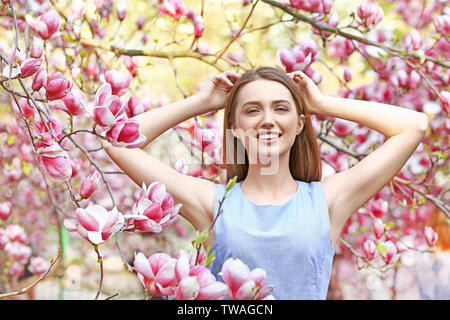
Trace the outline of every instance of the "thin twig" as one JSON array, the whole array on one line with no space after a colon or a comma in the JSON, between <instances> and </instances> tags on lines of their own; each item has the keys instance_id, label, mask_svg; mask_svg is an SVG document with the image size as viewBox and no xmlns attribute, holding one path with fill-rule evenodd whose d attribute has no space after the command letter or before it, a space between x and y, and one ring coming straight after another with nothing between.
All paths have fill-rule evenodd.
<instances>
[{"instance_id":1,"label":"thin twig","mask_svg":"<svg viewBox=\"0 0 450 320\"><path fill-rule=\"evenodd\" d=\"M100 278L99 287L95 297L94 300L97 300L100 294L102 286L103 280L103 259L98 249L98 247L97 245L93 245L94 249L97 254L97 260L100 266Z\"/></svg>"},{"instance_id":2,"label":"thin twig","mask_svg":"<svg viewBox=\"0 0 450 320\"><path fill-rule=\"evenodd\" d=\"M369 40L361 36L356 35L348 33L343 31L339 28L330 26L316 21L313 19L293 10L286 5L276 1L272 0L260 0L268 4L274 6L282 10L291 15L300 21L305 22L322 31L326 31L330 33L339 35L345 38L352 39L365 44L374 46L382 49L388 52L393 54L395 53L404 55L416 59L423 59L426 61L431 61L441 66L446 68L450 68L450 63L447 61L443 61L433 57L429 56L420 56L416 54L410 54L399 48L391 47L379 42Z\"/></svg>"},{"instance_id":3,"label":"thin twig","mask_svg":"<svg viewBox=\"0 0 450 320\"><path fill-rule=\"evenodd\" d=\"M58 254L56 258L52 259L51 264L48 270L40 275L39 278L26 287L18 291L1 294L0 295L0 299L19 295L27 293L27 292L45 278L49 273L60 257L61 255L61 248L58 249Z\"/></svg>"},{"instance_id":4,"label":"thin twig","mask_svg":"<svg viewBox=\"0 0 450 320\"><path fill-rule=\"evenodd\" d=\"M249 14L248 15L241 28L228 43L216 58L214 62L215 65L222 56L228 49L235 40L239 37L240 37L242 32L246 26L259 0L256 0L252 5L252 7Z\"/></svg>"}]
</instances>

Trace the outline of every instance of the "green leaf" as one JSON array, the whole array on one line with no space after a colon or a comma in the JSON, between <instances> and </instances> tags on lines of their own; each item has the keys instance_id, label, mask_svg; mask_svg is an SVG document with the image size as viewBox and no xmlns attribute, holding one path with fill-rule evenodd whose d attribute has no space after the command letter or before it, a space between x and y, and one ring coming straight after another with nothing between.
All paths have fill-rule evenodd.
<instances>
[{"instance_id":1,"label":"green leaf","mask_svg":"<svg viewBox=\"0 0 450 320\"><path fill-rule=\"evenodd\" d=\"M7 143L8 145L12 145L14 142L17 135L15 134L11 135L8 135L7 138Z\"/></svg>"},{"instance_id":2,"label":"green leaf","mask_svg":"<svg viewBox=\"0 0 450 320\"><path fill-rule=\"evenodd\" d=\"M80 48L79 53L82 58L85 58L87 56L87 52L85 50L81 49Z\"/></svg>"},{"instance_id":3,"label":"green leaf","mask_svg":"<svg viewBox=\"0 0 450 320\"><path fill-rule=\"evenodd\" d=\"M422 55L420 55L419 58L419 63L422 64L425 62L425 57Z\"/></svg>"},{"instance_id":4,"label":"green leaf","mask_svg":"<svg viewBox=\"0 0 450 320\"><path fill-rule=\"evenodd\" d=\"M192 244L197 247L198 246L199 246L202 244L208 239L209 233L208 229L204 229L204 230L200 232L197 229L196 235L196 239L192 241Z\"/></svg>"},{"instance_id":5,"label":"green leaf","mask_svg":"<svg viewBox=\"0 0 450 320\"><path fill-rule=\"evenodd\" d=\"M74 59L73 56L66 54L65 57L67 61L72 63L73 61L74 63Z\"/></svg>"},{"instance_id":6,"label":"green leaf","mask_svg":"<svg viewBox=\"0 0 450 320\"><path fill-rule=\"evenodd\" d=\"M28 176L30 172L30 164L28 162L24 161L22 161L22 169L24 173L24 174Z\"/></svg>"},{"instance_id":7,"label":"green leaf","mask_svg":"<svg viewBox=\"0 0 450 320\"><path fill-rule=\"evenodd\" d=\"M386 253L387 252L387 248L382 244L381 243L377 245L377 248L378 252L382 253Z\"/></svg>"},{"instance_id":8,"label":"green leaf","mask_svg":"<svg viewBox=\"0 0 450 320\"><path fill-rule=\"evenodd\" d=\"M225 191L225 193L226 193L233 188L234 185L236 184L237 176L234 177L228 181Z\"/></svg>"},{"instance_id":9,"label":"green leaf","mask_svg":"<svg viewBox=\"0 0 450 320\"><path fill-rule=\"evenodd\" d=\"M425 148L428 155L430 155L430 149L428 145L427 144L423 144L424 148Z\"/></svg>"},{"instance_id":10,"label":"green leaf","mask_svg":"<svg viewBox=\"0 0 450 320\"><path fill-rule=\"evenodd\" d=\"M215 251L213 251L210 255L210 249L209 246L206 250L206 255L204 261L204 265L207 266L211 264L211 263L215 258Z\"/></svg>"}]
</instances>

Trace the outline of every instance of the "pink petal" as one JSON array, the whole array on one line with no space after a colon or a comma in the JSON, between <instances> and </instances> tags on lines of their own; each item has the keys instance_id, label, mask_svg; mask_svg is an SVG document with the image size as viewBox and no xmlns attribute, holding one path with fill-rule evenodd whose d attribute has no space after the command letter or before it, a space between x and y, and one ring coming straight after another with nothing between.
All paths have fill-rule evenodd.
<instances>
[{"instance_id":1,"label":"pink petal","mask_svg":"<svg viewBox=\"0 0 450 320\"><path fill-rule=\"evenodd\" d=\"M176 299L179 300L192 300L196 299L200 290L200 286L198 282L196 277L192 276L193 277L187 277L181 280L177 287L175 294L176 294Z\"/></svg>"},{"instance_id":2,"label":"pink petal","mask_svg":"<svg viewBox=\"0 0 450 320\"><path fill-rule=\"evenodd\" d=\"M175 268L175 273L178 281L182 281L181 280L189 275L190 266L189 263L189 258L188 254L184 251L182 251L179 256L176 263Z\"/></svg>"},{"instance_id":3,"label":"pink petal","mask_svg":"<svg viewBox=\"0 0 450 320\"><path fill-rule=\"evenodd\" d=\"M257 288L256 283L252 280L247 280L239 289L233 297L237 300L251 300L255 298L257 292Z\"/></svg>"},{"instance_id":4,"label":"pink petal","mask_svg":"<svg viewBox=\"0 0 450 320\"><path fill-rule=\"evenodd\" d=\"M151 268L148 260L143 253L140 252L136 254L135 259L133 265L136 271L141 274L146 278L150 279L154 279L154 274Z\"/></svg>"},{"instance_id":5,"label":"pink petal","mask_svg":"<svg viewBox=\"0 0 450 320\"><path fill-rule=\"evenodd\" d=\"M169 287L167 286L175 285L177 281L176 279L175 272L175 262L176 262L173 258L171 261L167 263L160 269L156 275L155 280L159 284L164 287Z\"/></svg>"},{"instance_id":6,"label":"pink petal","mask_svg":"<svg viewBox=\"0 0 450 320\"><path fill-rule=\"evenodd\" d=\"M208 285L201 288L197 298L197 300L224 300L228 292L228 286L225 284L221 282L215 281Z\"/></svg>"},{"instance_id":7,"label":"pink petal","mask_svg":"<svg viewBox=\"0 0 450 320\"><path fill-rule=\"evenodd\" d=\"M241 286L248 278L250 273L248 266L244 264L241 260L234 258L230 258L226 260L222 267L222 277L225 282L232 291L232 292L236 292Z\"/></svg>"},{"instance_id":8,"label":"pink petal","mask_svg":"<svg viewBox=\"0 0 450 320\"><path fill-rule=\"evenodd\" d=\"M79 223L88 231L100 231L100 225L98 221L90 214L84 209L80 208L79 207L76 211L76 216Z\"/></svg>"}]
</instances>

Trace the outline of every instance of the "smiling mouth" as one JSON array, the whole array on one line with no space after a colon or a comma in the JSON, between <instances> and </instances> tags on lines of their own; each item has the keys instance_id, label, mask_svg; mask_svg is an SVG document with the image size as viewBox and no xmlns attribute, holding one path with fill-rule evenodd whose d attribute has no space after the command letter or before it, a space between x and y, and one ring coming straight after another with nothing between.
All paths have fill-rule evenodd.
<instances>
[{"instance_id":1,"label":"smiling mouth","mask_svg":"<svg viewBox=\"0 0 450 320\"><path fill-rule=\"evenodd\" d=\"M265 143L269 143L278 141L282 135L281 133L272 133L268 134L257 134L257 136L256 137L258 141Z\"/></svg>"}]
</instances>

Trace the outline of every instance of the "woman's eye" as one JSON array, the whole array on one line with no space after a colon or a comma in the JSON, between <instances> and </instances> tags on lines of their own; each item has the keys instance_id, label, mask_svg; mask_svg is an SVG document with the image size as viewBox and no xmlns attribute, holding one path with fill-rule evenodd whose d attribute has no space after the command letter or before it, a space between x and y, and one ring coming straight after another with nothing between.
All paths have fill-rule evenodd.
<instances>
[{"instance_id":1,"label":"woman's eye","mask_svg":"<svg viewBox=\"0 0 450 320\"><path fill-rule=\"evenodd\" d=\"M275 109L278 111L278 110L283 111L289 111L287 108L283 107L279 107ZM247 113L251 113L256 112L259 110L255 109L250 109L245 112Z\"/></svg>"}]
</instances>

